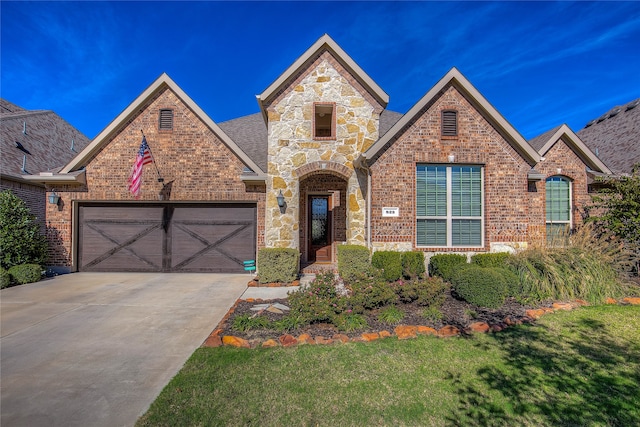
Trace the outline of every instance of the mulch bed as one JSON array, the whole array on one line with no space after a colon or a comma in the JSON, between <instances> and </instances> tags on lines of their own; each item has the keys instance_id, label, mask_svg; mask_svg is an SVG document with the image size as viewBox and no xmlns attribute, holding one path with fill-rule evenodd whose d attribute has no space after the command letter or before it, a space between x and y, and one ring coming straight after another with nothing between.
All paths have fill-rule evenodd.
<instances>
[{"instance_id":1,"label":"mulch bed","mask_svg":"<svg viewBox=\"0 0 640 427\"><path fill-rule=\"evenodd\" d=\"M527 306L520 304L511 298L507 299L504 305L497 309L490 309L478 307L456 298L448 291L444 302L440 308L443 316L441 320L433 322L426 319L421 315L425 308L414 303L397 305L398 308L405 312L405 316L400 324L416 326L426 326L439 329L446 325L451 325L463 330L470 324L476 322L485 322L490 325L500 325L505 326L512 322L516 322L528 319L524 312L528 309L541 307ZM377 321L378 309L365 314L369 326L364 330L348 332L339 331L334 325L323 323L316 323L287 333L296 336L307 334L313 337L317 336L328 337L341 333L350 337L356 337L366 332L376 332L387 331L392 332L397 325L391 325ZM250 302L239 300L233 311L219 327L221 336L231 335L248 340L265 340L281 336L281 332L263 329L243 332L232 329L233 319L237 316L249 313L253 314L257 313L250 310L259 302ZM278 314L265 311L259 315L265 316L273 321L282 318L285 314ZM268 300L271 303L280 303L288 306L287 299ZM552 306L550 302L543 306Z\"/></svg>"}]
</instances>

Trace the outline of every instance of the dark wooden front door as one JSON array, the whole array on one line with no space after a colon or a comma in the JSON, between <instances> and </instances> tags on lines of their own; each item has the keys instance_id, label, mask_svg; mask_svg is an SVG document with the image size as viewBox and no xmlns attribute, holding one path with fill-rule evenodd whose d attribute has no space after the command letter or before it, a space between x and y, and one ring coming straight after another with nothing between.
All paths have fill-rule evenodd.
<instances>
[{"instance_id":1,"label":"dark wooden front door","mask_svg":"<svg viewBox=\"0 0 640 427\"><path fill-rule=\"evenodd\" d=\"M332 258L331 233L332 227L330 203L330 196L310 196L308 206L308 221L309 225L308 230L308 260L311 262L331 262Z\"/></svg>"},{"instance_id":2,"label":"dark wooden front door","mask_svg":"<svg viewBox=\"0 0 640 427\"><path fill-rule=\"evenodd\" d=\"M78 246L78 265L80 271L153 271L176 272L244 272L243 260L255 259L256 231L255 205L191 205L169 204L139 204L135 205L83 205L79 207Z\"/></svg>"}]
</instances>

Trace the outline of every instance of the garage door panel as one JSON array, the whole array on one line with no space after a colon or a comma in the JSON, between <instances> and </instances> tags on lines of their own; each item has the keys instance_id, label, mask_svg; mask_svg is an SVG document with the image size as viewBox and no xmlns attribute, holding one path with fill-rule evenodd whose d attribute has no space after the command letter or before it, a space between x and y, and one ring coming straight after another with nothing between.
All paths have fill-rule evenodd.
<instances>
[{"instance_id":1,"label":"garage door panel","mask_svg":"<svg viewBox=\"0 0 640 427\"><path fill-rule=\"evenodd\" d=\"M79 269L85 271L170 271L193 272L244 272L242 261L255 258L256 248L256 205L182 205L174 204L152 205L132 205L123 204L115 206L79 206Z\"/></svg>"}]
</instances>

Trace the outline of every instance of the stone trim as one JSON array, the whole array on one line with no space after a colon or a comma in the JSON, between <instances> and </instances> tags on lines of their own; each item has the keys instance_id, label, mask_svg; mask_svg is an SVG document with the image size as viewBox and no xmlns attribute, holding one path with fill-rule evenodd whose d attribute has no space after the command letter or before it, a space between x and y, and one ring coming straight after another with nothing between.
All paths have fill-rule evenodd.
<instances>
[{"instance_id":1,"label":"stone trim","mask_svg":"<svg viewBox=\"0 0 640 427\"><path fill-rule=\"evenodd\" d=\"M309 163L300 167L294 171L294 175L301 179L314 173L327 173L338 176L347 180L348 180L354 172L346 166L335 162L323 161Z\"/></svg>"}]
</instances>

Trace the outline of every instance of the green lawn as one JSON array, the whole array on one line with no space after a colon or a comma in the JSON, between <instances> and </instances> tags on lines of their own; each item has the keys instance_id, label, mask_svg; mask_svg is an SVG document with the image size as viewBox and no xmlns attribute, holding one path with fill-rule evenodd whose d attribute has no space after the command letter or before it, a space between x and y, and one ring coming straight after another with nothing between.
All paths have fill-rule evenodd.
<instances>
[{"instance_id":1,"label":"green lawn","mask_svg":"<svg viewBox=\"0 0 640 427\"><path fill-rule=\"evenodd\" d=\"M230 348L198 349L136 425L305 426L395 426L408 425L431 426L545 426L550 425L593 426L640 426L640 306L600 306L546 315L535 324L517 327L495 334L443 339L427 337L404 341L391 338L370 343L251 350Z\"/></svg>"}]
</instances>

